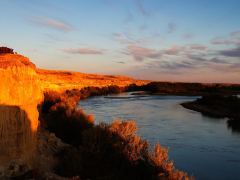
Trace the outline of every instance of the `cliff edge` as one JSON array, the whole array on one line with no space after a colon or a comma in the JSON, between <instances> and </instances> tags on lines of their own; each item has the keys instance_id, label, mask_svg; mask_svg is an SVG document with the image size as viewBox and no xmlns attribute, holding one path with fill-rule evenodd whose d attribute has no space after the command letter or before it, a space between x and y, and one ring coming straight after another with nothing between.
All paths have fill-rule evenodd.
<instances>
[{"instance_id":1,"label":"cliff edge","mask_svg":"<svg viewBox=\"0 0 240 180\"><path fill-rule=\"evenodd\" d=\"M36 133L38 126L38 115L39 117L37 106L41 102L43 98L43 94L39 85L39 79L36 72L36 68L34 64L29 61L29 59L23 56L15 54L1 54L0 57L0 166L10 162L12 160L20 160L28 164L32 164L35 151L36 143Z\"/></svg>"},{"instance_id":2,"label":"cliff edge","mask_svg":"<svg viewBox=\"0 0 240 180\"><path fill-rule=\"evenodd\" d=\"M49 70L37 69L37 71L39 78L41 82L42 89L45 91L52 90L60 92L67 90L76 89L80 89L86 87L92 86L97 87L104 87L114 85L121 87L124 87L133 84L141 85L149 83L151 81L141 80L137 80L133 78L125 76L113 75L91 74L87 74L78 72L64 71Z\"/></svg>"},{"instance_id":3,"label":"cliff edge","mask_svg":"<svg viewBox=\"0 0 240 180\"><path fill-rule=\"evenodd\" d=\"M133 83L140 85L147 83L147 81L136 80L132 78L123 76L99 75L93 74L87 74L76 72L47 70L37 69L35 65L27 58L21 55L10 53L0 54L0 167L3 166L11 160L20 160L27 164L35 162L33 161L36 145L36 133L39 125L38 116L39 118L38 105L43 99L43 92L48 91L62 91L74 89L80 89L89 86L101 87L113 85L122 86L126 86Z\"/></svg>"}]
</instances>

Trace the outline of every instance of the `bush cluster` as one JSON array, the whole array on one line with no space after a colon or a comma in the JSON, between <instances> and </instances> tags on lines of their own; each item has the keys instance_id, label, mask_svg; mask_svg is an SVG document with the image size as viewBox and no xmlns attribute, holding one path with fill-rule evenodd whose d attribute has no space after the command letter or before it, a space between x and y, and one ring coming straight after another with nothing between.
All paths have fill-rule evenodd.
<instances>
[{"instance_id":1,"label":"bush cluster","mask_svg":"<svg viewBox=\"0 0 240 180\"><path fill-rule=\"evenodd\" d=\"M238 85L232 85L216 84L212 84L192 83L182 83L178 82L173 83L169 82L151 82L145 85L139 86L138 86L134 84L128 86L128 90L131 91L147 91L153 94L161 94L182 95L206 95L219 94L230 95L235 94L239 94L240 90L240 86Z\"/></svg>"},{"instance_id":2,"label":"bush cluster","mask_svg":"<svg viewBox=\"0 0 240 180\"><path fill-rule=\"evenodd\" d=\"M45 93L45 98L43 104L42 104L40 120L41 120L41 126L45 128L51 132L56 133L54 134L65 142L70 144L77 145L80 143L81 139L80 139L82 131L89 128L93 126L93 116L91 115L87 115L82 111L84 110L76 108L77 103L79 98L77 96L73 96L68 98L66 94L60 94L53 92L49 92Z\"/></svg>"},{"instance_id":3,"label":"bush cluster","mask_svg":"<svg viewBox=\"0 0 240 180\"><path fill-rule=\"evenodd\" d=\"M87 115L81 110L76 107L78 99L83 96L98 95L101 93L114 92L119 92L117 88L100 89L90 88L91 92L87 92L87 87L83 91L69 91L61 95L56 93L50 92L45 94L45 100L42 106L42 116L41 116L43 127L54 133L66 143L72 145L66 147L57 155L58 159L58 162L55 168L56 173L65 177L71 177L78 176L82 179L173 179L171 180L189 179L187 174L174 168L173 162L168 159L168 150L157 144L153 150L151 151L147 141L142 139L136 134L137 128L135 121L124 121L116 120L110 124L102 123L98 125L93 125L93 117Z\"/></svg>"},{"instance_id":4,"label":"bush cluster","mask_svg":"<svg viewBox=\"0 0 240 180\"><path fill-rule=\"evenodd\" d=\"M0 54L14 54L14 53L13 49L6 47L0 47Z\"/></svg>"},{"instance_id":5,"label":"bush cluster","mask_svg":"<svg viewBox=\"0 0 240 180\"><path fill-rule=\"evenodd\" d=\"M204 96L196 100L196 103L203 107L207 108L209 110L215 112L213 113L217 112L216 114L220 117L228 117L229 119L227 122L229 128L230 128L235 132L240 132L240 98L239 98L236 96L230 96L216 95L213 95L209 96Z\"/></svg>"}]
</instances>

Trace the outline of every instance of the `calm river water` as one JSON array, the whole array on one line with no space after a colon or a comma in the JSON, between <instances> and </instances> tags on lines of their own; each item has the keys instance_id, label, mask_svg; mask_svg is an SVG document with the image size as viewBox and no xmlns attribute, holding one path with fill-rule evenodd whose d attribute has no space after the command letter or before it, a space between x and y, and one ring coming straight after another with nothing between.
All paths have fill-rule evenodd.
<instances>
[{"instance_id":1,"label":"calm river water","mask_svg":"<svg viewBox=\"0 0 240 180\"><path fill-rule=\"evenodd\" d=\"M162 145L169 148L170 159L174 160L175 166L180 169L186 171L189 175L193 175L197 179L201 179L206 180L210 179L217 180L224 179L228 180L233 179L240 179L240 134L234 133L227 126L226 119L216 119L204 116L199 113L183 108L180 103L196 99L196 97L170 96L145 96L147 97L133 96L127 93L115 96L112 98L98 97L88 98L90 99L80 101L80 106L88 113L94 114L96 123L103 122L110 122L115 119L118 118L125 120L136 120L138 127L138 134L149 141L152 145L158 142Z\"/></svg>"}]
</instances>

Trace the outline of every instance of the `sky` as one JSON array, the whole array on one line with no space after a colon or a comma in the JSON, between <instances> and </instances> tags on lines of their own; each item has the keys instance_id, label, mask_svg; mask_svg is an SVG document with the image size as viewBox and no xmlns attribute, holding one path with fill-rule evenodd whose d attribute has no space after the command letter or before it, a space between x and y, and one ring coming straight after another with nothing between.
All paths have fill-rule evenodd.
<instances>
[{"instance_id":1,"label":"sky","mask_svg":"<svg viewBox=\"0 0 240 180\"><path fill-rule=\"evenodd\" d=\"M0 0L0 46L7 46L12 48L18 53L28 57L37 67L46 69L67 70L90 73L127 75L135 78L162 81L204 82L240 83L240 0L136 0L20 0Z\"/></svg>"}]
</instances>

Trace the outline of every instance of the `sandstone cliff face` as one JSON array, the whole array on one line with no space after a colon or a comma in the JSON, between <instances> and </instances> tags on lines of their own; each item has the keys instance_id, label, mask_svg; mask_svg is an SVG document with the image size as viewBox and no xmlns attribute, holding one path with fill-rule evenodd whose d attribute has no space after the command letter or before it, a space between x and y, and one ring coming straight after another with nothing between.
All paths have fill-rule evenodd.
<instances>
[{"instance_id":1,"label":"sandstone cliff face","mask_svg":"<svg viewBox=\"0 0 240 180\"><path fill-rule=\"evenodd\" d=\"M39 86L39 82L38 77L35 70L35 65L30 62L27 58L20 55L12 54L7 54L5 55L0 55L0 166L14 159L20 159L26 162L32 162L32 157L33 157L36 145L36 139L35 135L37 130L38 124L38 115L39 117L37 106L41 101L43 97L41 89Z\"/></svg>"},{"instance_id":2,"label":"sandstone cliff face","mask_svg":"<svg viewBox=\"0 0 240 180\"><path fill-rule=\"evenodd\" d=\"M112 85L122 86L126 86L130 84L135 83L139 85L147 83L149 81L140 81L128 77L120 76L98 75L64 71L56 71L36 69L35 65L29 61L29 59L23 56L15 54L7 54L3 55L0 55L0 168L13 160L20 160L29 165L33 162L36 146L36 134L38 127L38 119L39 115L37 107L43 99L43 91L63 91L69 89L80 89L89 86L95 86L100 87Z\"/></svg>"}]
</instances>

